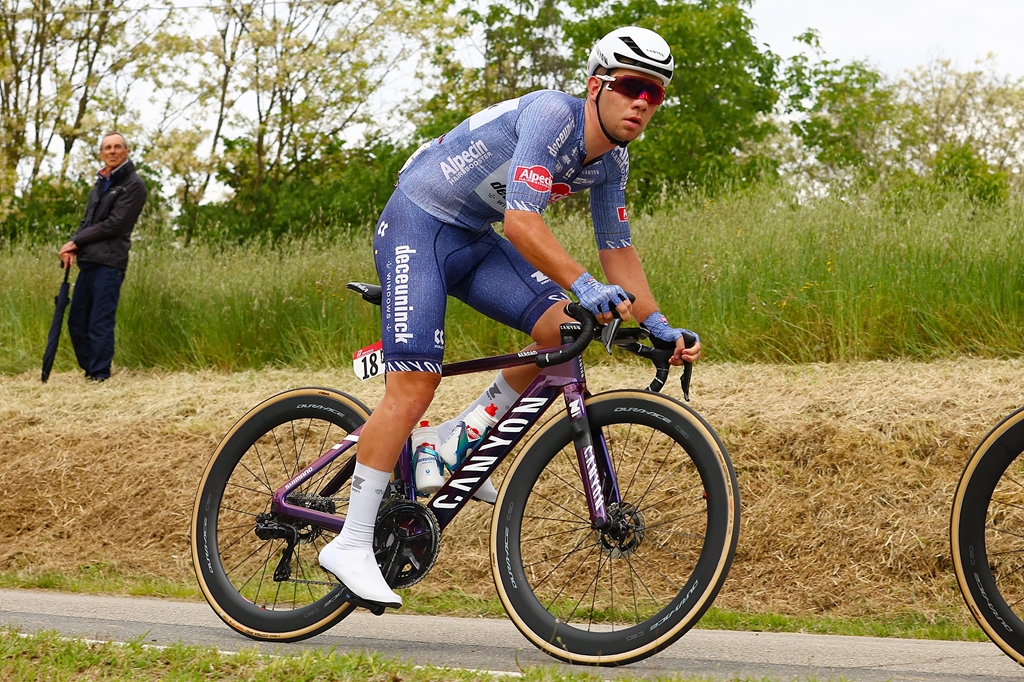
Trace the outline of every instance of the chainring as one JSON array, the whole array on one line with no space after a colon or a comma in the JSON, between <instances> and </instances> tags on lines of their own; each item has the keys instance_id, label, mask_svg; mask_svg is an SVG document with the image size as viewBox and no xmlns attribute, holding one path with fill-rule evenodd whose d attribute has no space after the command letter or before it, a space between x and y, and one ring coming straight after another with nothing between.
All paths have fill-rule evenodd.
<instances>
[{"instance_id":1,"label":"chainring","mask_svg":"<svg viewBox=\"0 0 1024 682\"><path fill-rule=\"evenodd\" d=\"M377 562L385 579L392 588L404 588L415 584L424 578L435 563L439 553L441 530L434 514L423 504L403 498L392 498L379 510L374 533L374 551Z\"/></svg>"}]
</instances>

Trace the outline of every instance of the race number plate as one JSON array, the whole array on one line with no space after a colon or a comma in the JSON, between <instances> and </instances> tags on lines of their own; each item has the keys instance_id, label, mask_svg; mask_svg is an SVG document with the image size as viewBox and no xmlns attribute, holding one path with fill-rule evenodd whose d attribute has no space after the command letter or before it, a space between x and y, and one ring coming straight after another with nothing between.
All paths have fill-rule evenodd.
<instances>
[{"instance_id":1,"label":"race number plate","mask_svg":"<svg viewBox=\"0 0 1024 682\"><path fill-rule=\"evenodd\" d=\"M364 381L384 374L384 358L382 346L382 340L370 346L365 347L354 353L353 368L355 375L360 379Z\"/></svg>"}]
</instances>

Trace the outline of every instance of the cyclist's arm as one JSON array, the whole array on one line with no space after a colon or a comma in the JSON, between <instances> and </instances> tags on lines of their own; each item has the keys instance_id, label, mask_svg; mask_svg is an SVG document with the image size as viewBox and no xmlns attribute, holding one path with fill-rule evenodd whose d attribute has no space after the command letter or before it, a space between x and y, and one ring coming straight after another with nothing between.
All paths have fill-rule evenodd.
<instances>
[{"instance_id":1,"label":"cyclist's arm","mask_svg":"<svg viewBox=\"0 0 1024 682\"><path fill-rule=\"evenodd\" d=\"M638 320L642 320L658 308L648 284L642 264L634 248L630 246L616 249L602 249L598 251L600 260L605 276L609 283L619 285L626 291L633 294L636 298L632 305L633 309L633 316Z\"/></svg>"},{"instance_id":2,"label":"cyclist's arm","mask_svg":"<svg viewBox=\"0 0 1024 682\"><path fill-rule=\"evenodd\" d=\"M527 261L555 282L567 290L585 270L574 258L565 251L546 225L541 215L532 211L512 210L505 211L504 229L505 235ZM625 321L631 319L631 306L628 300L619 304L616 309ZM606 323L612 318L610 314L598 315L599 322Z\"/></svg>"},{"instance_id":3,"label":"cyclist's arm","mask_svg":"<svg viewBox=\"0 0 1024 682\"><path fill-rule=\"evenodd\" d=\"M585 269L563 249L548 227L540 214L531 211L513 210L505 211L504 229L505 235L527 261L566 290Z\"/></svg>"},{"instance_id":4,"label":"cyclist's arm","mask_svg":"<svg viewBox=\"0 0 1024 682\"><path fill-rule=\"evenodd\" d=\"M659 309L648 284L642 264L633 246L623 248L598 250L603 270L608 281L621 287L636 297L633 307L633 316L638 320L643 320ZM698 359L701 353L701 349L699 341L688 349L685 344L685 339L681 337L676 342L676 348L670 363L677 366L685 362L692 362Z\"/></svg>"}]
</instances>

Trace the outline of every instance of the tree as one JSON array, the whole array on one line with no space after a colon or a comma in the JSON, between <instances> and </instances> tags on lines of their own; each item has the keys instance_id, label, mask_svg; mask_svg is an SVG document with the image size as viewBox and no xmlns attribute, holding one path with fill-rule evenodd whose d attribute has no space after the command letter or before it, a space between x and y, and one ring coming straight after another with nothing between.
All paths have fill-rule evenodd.
<instances>
[{"instance_id":1,"label":"tree","mask_svg":"<svg viewBox=\"0 0 1024 682\"><path fill-rule=\"evenodd\" d=\"M492 3L482 11L470 6L459 13L462 24L454 35L464 38L476 34L482 35L481 56L484 62L482 67L466 68L454 58L451 43L436 47L431 60L439 74L433 94L411 117L418 126L419 137L435 137L446 132L470 115L500 101L514 98L538 89L564 90L579 86L577 74L578 66L569 56L562 29L565 6L557 0L518 0L512 4Z\"/></svg>"},{"instance_id":2,"label":"tree","mask_svg":"<svg viewBox=\"0 0 1024 682\"><path fill-rule=\"evenodd\" d=\"M131 69L147 52L147 41L169 14L151 24L138 9L130 8L127 0L32 0L0 0L0 194L9 199L17 190L34 186L44 173L55 143L60 147L59 158L52 171L61 182L65 180L77 143L87 136L94 136L103 125L118 121L128 107L122 94L125 82L132 82L139 75Z\"/></svg>"},{"instance_id":3,"label":"tree","mask_svg":"<svg viewBox=\"0 0 1024 682\"><path fill-rule=\"evenodd\" d=\"M866 62L857 60L845 64L823 58L818 35L812 30L796 38L817 52L817 61L813 62L804 54L795 55L786 67L781 81L783 96L782 111L792 119L788 129L810 153L799 169L819 181L826 182L855 175L863 179L876 180L899 161L901 143L899 127L905 116L897 87Z\"/></svg>"},{"instance_id":4,"label":"tree","mask_svg":"<svg viewBox=\"0 0 1024 682\"><path fill-rule=\"evenodd\" d=\"M180 54L176 88L193 108L212 114L213 128L201 129L186 123L162 136L161 141L177 140L176 153L160 155L159 162L179 186L178 195L183 202L182 221L187 241L195 230L193 206L203 199L212 174L234 192L229 201L234 210L257 221L274 222L286 184L293 189L303 182L320 182L317 172L327 163L347 164L345 149L352 150L352 159L366 158L358 149L388 136L389 117L379 103L399 67L447 31L446 2L419 2L415 0L289 0L258 0L242 5L213 0L205 15L216 17L215 31L195 37ZM196 70L195 55L201 55L205 68ZM199 149L210 149L205 161Z\"/></svg>"},{"instance_id":5,"label":"tree","mask_svg":"<svg viewBox=\"0 0 1024 682\"><path fill-rule=\"evenodd\" d=\"M966 193L968 197L977 202L991 204L999 204L1006 201L1008 193L1008 177L1005 171L994 169L968 144L945 143L938 151L935 158L934 169L935 180L942 187L953 189Z\"/></svg>"},{"instance_id":6,"label":"tree","mask_svg":"<svg viewBox=\"0 0 1024 682\"><path fill-rule=\"evenodd\" d=\"M998 73L994 58L990 57L977 64L978 68L964 72L956 71L949 60L938 59L909 73L900 83L901 97L911 109L902 133L908 140L907 163L926 168L933 167L939 150L966 146L997 171L1020 174L1024 165L1024 79Z\"/></svg>"}]
</instances>

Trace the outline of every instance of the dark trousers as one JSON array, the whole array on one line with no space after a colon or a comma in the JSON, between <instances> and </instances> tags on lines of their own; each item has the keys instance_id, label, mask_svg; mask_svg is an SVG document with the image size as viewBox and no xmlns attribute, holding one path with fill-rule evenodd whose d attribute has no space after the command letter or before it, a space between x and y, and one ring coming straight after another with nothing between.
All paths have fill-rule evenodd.
<instances>
[{"instance_id":1,"label":"dark trousers","mask_svg":"<svg viewBox=\"0 0 1024 682\"><path fill-rule=\"evenodd\" d=\"M88 378L105 379L109 377L114 350L114 336L115 318L121 286L125 276L125 271L95 263L79 261L80 271L74 287L68 318L68 331L79 363Z\"/></svg>"}]
</instances>

